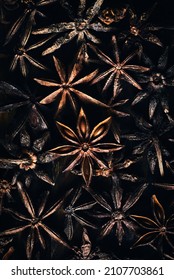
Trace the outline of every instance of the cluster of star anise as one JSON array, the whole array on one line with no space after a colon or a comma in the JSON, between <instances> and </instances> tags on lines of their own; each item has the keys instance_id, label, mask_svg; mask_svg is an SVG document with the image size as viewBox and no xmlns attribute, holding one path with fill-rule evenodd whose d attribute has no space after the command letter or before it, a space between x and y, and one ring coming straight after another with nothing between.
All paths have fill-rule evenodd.
<instances>
[{"instance_id":1,"label":"cluster of star anise","mask_svg":"<svg viewBox=\"0 0 174 280\"><path fill-rule=\"evenodd\" d=\"M0 259L173 259L174 252L174 152L173 148L174 136L174 96L174 66L173 51L174 27L172 10L173 5L166 1L145 1L141 3L137 0L117 1L105 0L0 0Z\"/></svg>"}]
</instances>

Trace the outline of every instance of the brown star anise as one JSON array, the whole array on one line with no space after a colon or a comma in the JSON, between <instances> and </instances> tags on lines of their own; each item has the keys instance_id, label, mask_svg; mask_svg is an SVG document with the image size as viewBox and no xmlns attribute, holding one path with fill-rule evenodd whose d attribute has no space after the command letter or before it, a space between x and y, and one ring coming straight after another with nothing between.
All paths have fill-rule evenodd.
<instances>
[{"instance_id":1,"label":"brown star anise","mask_svg":"<svg viewBox=\"0 0 174 280\"><path fill-rule=\"evenodd\" d=\"M39 42L30 46L27 46L28 41L30 37L32 26L30 20L28 23L28 27L27 27L25 32L24 35L19 38L17 46L14 49L14 56L11 63L10 67L10 71L14 71L17 67L18 64L21 72L24 77L26 77L28 73L28 71L27 62L28 62L35 67L40 68L38 69L46 70L47 68L42 64L32 57L28 52L29 52L34 49L35 49L43 44L43 42Z\"/></svg>"},{"instance_id":2,"label":"brown star anise","mask_svg":"<svg viewBox=\"0 0 174 280\"><path fill-rule=\"evenodd\" d=\"M58 210L62 205L63 199L58 200L57 202L46 211L45 210L47 199L49 192L47 192L45 197L40 205L39 209L37 214L30 199L27 193L24 189L21 182L18 181L17 183L19 194L21 198L22 202L26 209L28 213L26 214L19 213L13 209L5 208L3 210L11 215L23 224L14 228L8 229L0 233L0 237L7 236L12 236L20 233L29 228L26 244L26 254L28 259L31 259L34 246L37 239L44 250L46 246L44 237L42 232L44 231L46 233L57 242L71 250L69 245L55 232L45 224L44 220L50 216Z\"/></svg>"},{"instance_id":3,"label":"brown star anise","mask_svg":"<svg viewBox=\"0 0 174 280\"><path fill-rule=\"evenodd\" d=\"M53 57L55 68L59 77L60 81L61 82L55 81L50 81L38 79L34 79L35 81L44 86L58 88L39 102L42 104L48 104L52 102L58 98L60 95L61 97L58 107L57 112L58 114L63 108L66 104L67 99L69 99L71 105L75 112L77 110L76 101L74 100L74 96L76 96L80 99L85 102L89 102L93 103L97 105L104 106L106 107L103 103L84 93L80 91L75 88L76 86L77 85L90 82L96 75L98 71L96 70L85 76L75 81L74 80L82 69L82 58L83 48L80 48L80 49L76 58L76 61L73 66L71 70L66 74L65 70L58 58L57 58L53 56Z\"/></svg>"},{"instance_id":4,"label":"brown star anise","mask_svg":"<svg viewBox=\"0 0 174 280\"><path fill-rule=\"evenodd\" d=\"M94 198L102 207L102 208L106 209L108 213L101 213L99 212L94 215L98 218L105 218L108 220L102 227L100 234L100 238L104 238L105 236L109 235L115 226L116 226L115 234L118 240L119 245L121 245L124 236L126 231L127 230L131 232L134 232L135 228L133 224L129 219L129 214L128 212L130 208L134 206L134 205L139 199L143 193L147 186L147 184L144 184L139 188L135 191L129 194L124 203L123 200L123 190L120 186L119 180L118 177L113 175L112 178L112 183L113 181L112 188L110 194L112 201L112 203L107 202L103 196L97 193L94 193L92 189L90 192L91 194Z\"/></svg>"},{"instance_id":5,"label":"brown star anise","mask_svg":"<svg viewBox=\"0 0 174 280\"><path fill-rule=\"evenodd\" d=\"M74 220L83 226L91 227L92 228L97 228L92 223L88 221L83 217L80 215L86 210L88 210L92 208L96 203L95 201L91 201L80 204L78 201L80 198L82 194L82 188L80 188L75 191L74 195L69 204L65 203L66 206L64 206L65 222L65 227L64 231L70 241L73 237L74 233ZM71 192L73 190L72 188Z\"/></svg>"},{"instance_id":6,"label":"brown star anise","mask_svg":"<svg viewBox=\"0 0 174 280\"><path fill-rule=\"evenodd\" d=\"M19 31L20 29L25 27L25 29L26 29L29 22L31 22L32 27L35 23L35 19L36 15L40 15L41 17L45 17L45 15L40 11L39 10L40 7L50 4L56 1L57 0L21 0L20 2L21 6L23 9L23 11L19 17L14 23L10 29L6 37L5 41L5 45L9 43Z\"/></svg>"},{"instance_id":7,"label":"brown star anise","mask_svg":"<svg viewBox=\"0 0 174 280\"><path fill-rule=\"evenodd\" d=\"M75 156L75 158L68 166L64 171L69 171L73 170L76 165L81 164L81 169L82 175L85 181L88 187L92 179L93 171L92 164L96 163L100 168L107 168L104 162L100 160L96 154L101 153L106 153L119 150L123 148L123 146L119 144L113 143L98 143L108 132L110 127L111 121L111 117L109 117L97 125L93 129L90 133L90 128L85 114L82 108L81 109L78 117L77 124L77 134L69 127L59 122L57 124L59 131L65 140L67 140L71 144L63 145L59 146L52 149L49 151L52 152L57 153L59 157L64 156Z\"/></svg>"},{"instance_id":8,"label":"brown star anise","mask_svg":"<svg viewBox=\"0 0 174 280\"><path fill-rule=\"evenodd\" d=\"M131 215L130 217L140 225L140 227L144 228L144 229L148 230L148 232L144 234L137 240L133 246L134 247L140 246L151 245L151 244L155 247L162 253L163 251L164 242L166 241L171 248L174 249L174 244L173 240L174 234L174 217L173 213L169 218L166 218L164 209L163 207L158 200L155 194L152 197L152 203L153 215L154 219L152 219L148 217L136 215Z\"/></svg>"},{"instance_id":9,"label":"brown star anise","mask_svg":"<svg viewBox=\"0 0 174 280\"><path fill-rule=\"evenodd\" d=\"M96 36L91 33L91 31L104 32L110 31L110 27L105 27L102 23L98 22L96 23L92 23L93 19L98 13L104 1L105 0L96 0L94 4L85 11L86 7L86 0L81 0L78 8L77 17L73 14L73 8L66 0L61 0L60 3L68 12L69 16L72 20L71 22L63 22L51 25L47 27L41 28L33 31L33 34L58 34L64 32L66 32L64 36L59 37L53 44L52 46L46 49L43 53L44 56L55 51L61 47L62 45L66 44L72 40L77 36L77 42L82 44L86 43L86 39L95 43L100 43L100 40Z\"/></svg>"},{"instance_id":10,"label":"brown star anise","mask_svg":"<svg viewBox=\"0 0 174 280\"><path fill-rule=\"evenodd\" d=\"M11 156L11 158L0 158L0 168L11 169L15 170L15 177L22 175L28 179L27 176L31 171L33 177L33 173L40 179L48 183L49 184L54 185L55 183L53 179L47 174L49 172L43 169L41 165L52 162L56 157L52 154L52 155L47 151L43 152L44 147L49 137L49 132L47 131L41 136L43 137L38 138L33 141L31 136L26 129L22 129L20 133L20 142L19 146L12 143L5 143L4 145L7 150Z\"/></svg>"},{"instance_id":11,"label":"brown star anise","mask_svg":"<svg viewBox=\"0 0 174 280\"><path fill-rule=\"evenodd\" d=\"M154 34L151 32L157 31L162 29L162 27L160 26L155 26L148 22L150 17L152 13L155 9L157 5L157 3L156 3L146 12L144 12L138 17L137 13L131 8L130 7L128 8L129 20L129 28L119 34L119 38L124 39L125 43L129 46L130 45L142 44L140 43L144 40L159 46L162 47L163 45L159 38Z\"/></svg>"},{"instance_id":12,"label":"brown star anise","mask_svg":"<svg viewBox=\"0 0 174 280\"><path fill-rule=\"evenodd\" d=\"M77 247L74 248L76 253L73 258L73 259L77 260L92 260L101 259L105 260L107 259L111 259L111 257L105 253L101 252L99 248L91 248L93 247L88 233L86 229L86 228L83 229L82 240L82 247L81 245L80 249L76 248Z\"/></svg>"},{"instance_id":13,"label":"brown star anise","mask_svg":"<svg viewBox=\"0 0 174 280\"><path fill-rule=\"evenodd\" d=\"M107 8L101 11L100 15L98 17L101 21L107 25L109 25L113 23L114 22L118 22L122 20L126 15L128 7L126 5L124 6L123 7L118 9L119 8L114 9L110 8Z\"/></svg>"},{"instance_id":14,"label":"brown star anise","mask_svg":"<svg viewBox=\"0 0 174 280\"><path fill-rule=\"evenodd\" d=\"M115 98L118 93L118 89L120 88L120 80L123 80L127 82L133 86L141 90L142 89L140 85L127 73L127 70L139 73L145 72L149 70L149 68L138 65L128 65L127 62L128 62L137 55L137 51L135 51L128 56L121 62L120 60L120 56L118 48L116 36L112 36L112 42L114 53L115 58L115 62L108 56L96 47L94 45L90 44L89 45L91 48L101 60L105 63L110 66L110 68L96 77L92 82L92 84L93 84L97 83L102 80L106 77L108 76L102 91L107 91L112 82L113 84L114 82L113 91L113 98L114 96Z\"/></svg>"}]
</instances>

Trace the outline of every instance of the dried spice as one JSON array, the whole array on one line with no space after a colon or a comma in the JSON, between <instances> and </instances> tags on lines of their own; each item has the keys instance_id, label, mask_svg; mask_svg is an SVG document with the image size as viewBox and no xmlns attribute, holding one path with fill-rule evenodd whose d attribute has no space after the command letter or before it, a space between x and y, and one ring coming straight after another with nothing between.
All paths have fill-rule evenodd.
<instances>
[{"instance_id":1,"label":"dried spice","mask_svg":"<svg viewBox=\"0 0 174 280\"><path fill-rule=\"evenodd\" d=\"M141 196L144 190L146 189L147 185L145 184L141 187L135 192L131 193L124 204L122 203L123 195L123 190L120 186L117 176L113 176L112 179L113 183L110 195L112 199L112 204L108 203L100 194L95 194L91 193L94 197L97 202L106 210L109 212L107 213L97 213L96 216L98 218L105 218L108 220L102 227L100 234L100 238L103 238L111 233L111 232L115 227L116 226L115 234L117 238L119 245L121 245L123 238L125 234L125 229L134 232L135 228L131 221L129 220L129 216L128 211L138 200Z\"/></svg>"},{"instance_id":2,"label":"dried spice","mask_svg":"<svg viewBox=\"0 0 174 280\"><path fill-rule=\"evenodd\" d=\"M126 72L128 71L126 70L140 73L145 72L149 70L149 68L137 65L132 65L126 64L137 55L137 51L135 51L127 57L121 62L120 60L120 56L117 43L117 40L115 36L113 36L112 39L113 51L114 49L115 62L109 57L96 47L90 44L90 46L97 55L102 61L110 66L110 69L102 73L96 78L92 81L93 84L98 82L102 80L106 77L109 76L109 78L107 79L102 91L107 91L112 82L113 84L114 82L113 91L113 98L117 96L118 92L118 89L120 85L120 80L123 80L129 83L133 86L139 89L142 89L140 85Z\"/></svg>"},{"instance_id":3,"label":"dried spice","mask_svg":"<svg viewBox=\"0 0 174 280\"><path fill-rule=\"evenodd\" d=\"M149 76L145 75L140 76L138 80L146 86L142 87L146 89L145 90L141 92L138 93L136 97L132 103L132 105L135 105L147 98L149 99L149 118L152 118L154 114L157 107L158 107L160 103L163 110L167 115L169 112L169 107L167 95L167 89L168 87L172 87L174 84L174 76L173 78L174 72L173 74L174 65L170 66L169 68L167 67L168 59L168 46L159 58L156 66L155 66L151 59L144 54L142 56L146 65L150 68L150 74Z\"/></svg>"},{"instance_id":4,"label":"dried spice","mask_svg":"<svg viewBox=\"0 0 174 280\"><path fill-rule=\"evenodd\" d=\"M38 178L48 183L49 184L54 185L54 179L50 178L46 170L41 166L47 164L55 160L55 156L47 151L42 152L43 149L49 137L49 133L47 132L44 133L41 138L39 138L35 139L32 144L31 142L31 138L27 131L24 128L20 133L20 146L18 147L14 144L12 143L5 145L8 151L13 157L11 158L0 158L0 168L10 169L14 169L15 173L15 177L16 179L21 175L27 175L27 171L33 171L30 175L34 173Z\"/></svg>"},{"instance_id":5,"label":"dried spice","mask_svg":"<svg viewBox=\"0 0 174 280\"><path fill-rule=\"evenodd\" d=\"M82 101L86 102L90 102L97 105L103 106L105 105L101 102L90 96L76 89L75 86L81 84L85 83L89 83L96 75L98 71L96 70L79 79L75 82L74 80L81 70L83 65L83 48L81 48L78 53L76 61L73 66L71 72L69 72L66 76L66 73L61 63L58 58L54 57L53 58L55 67L60 80L60 83L59 83L55 81L49 81L38 79L33 79L40 84L44 86L51 87L55 87L59 88L44 98L39 102L42 104L48 104L56 100L59 95L61 95L57 111L57 114L61 113L60 112L66 104L68 98L71 105L75 112L77 111L77 106L74 97L75 96L79 97Z\"/></svg>"},{"instance_id":6,"label":"dried spice","mask_svg":"<svg viewBox=\"0 0 174 280\"><path fill-rule=\"evenodd\" d=\"M0 237L2 236L6 236L18 234L22 232L28 228L30 229L30 231L27 237L26 246L26 254L28 259L31 259L32 254L35 242L36 237L39 241L42 248L45 249L46 246L45 241L41 233L41 229L45 231L49 236L64 246L65 246L70 249L69 245L55 232L44 223L44 220L51 215L61 207L62 201L62 200L58 201L48 210L44 213L45 207L47 200L47 194L41 204L39 208L38 213L36 213L31 201L28 195L24 189L23 188L21 183L17 181L18 189L19 193L21 197L21 199L28 213L26 216L11 209L4 209L4 211L10 214L16 218L17 219L23 222L24 224L16 228L14 228L8 229L3 232L0 233Z\"/></svg>"},{"instance_id":7,"label":"dried spice","mask_svg":"<svg viewBox=\"0 0 174 280\"><path fill-rule=\"evenodd\" d=\"M162 47L163 45L159 38L154 34L153 33L154 31L158 31L162 29L164 27L159 26L155 26L148 22L150 17L152 13L157 7L157 2L146 12L142 13L139 17L131 7L128 8L129 18L129 29L120 33L120 39L124 39L125 43L128 44L138 43L144 40L157 45L158 46Z\"/></svg>"},{"instance_id":8,"label":"dried spice","mask_svg":"<svg viewBox=\"0 0 174 280\"><path fill-rule=\"evenodd\" d=\"M54 33L55 34L69 31L69 33L67 33L63 36L59 37L53 44L52 46L47 49L43 52L43 56L51 53L58 49L63 45L69 43L73 38L77 37L77 42L80 43L86 43L86 39L93 42L98 43L100 43L100 41L96 36L91 33L91 31L104 32L110 31L110 28L103 25L99 22L95 23L96 22L92 23L92 22L94 18L98 13L102 4L103 4L104 0L96 0L94 4L89 8L87 10L85 14L84 16L84 14L86 7L86 0L80 0L80 3L78 8L77 17L75 17L72 13L72 8L70 4L63 0L64 1L60 1L60 3L63 7L65 6L70 18L74 21L70 22L64 22L56 24L54 24L48 27L39 29L33 31L33 34L37 35L38 34L50 34Z\"/></svg>"},{"instance_id":9,"label":"dried spice","mask_svg":"<svg viewBox=\"0 0 174 280\"><path fill-rule=\"evenodd\" d=\"M71 259L75 260L118 259L174 259L173 226L174 186L173 182L174 166L174 153L173 149L174 135L174 98L173 93L174 77L173 34L174 24L171 1L151 0L141 1L81 0L0 0L0 260L43 259Z\"/></svg>"},{"instance_id":10,"label":"dried spice","mask_svg":"<svg viewBox=\"0 0 174 280\"><path fill-rule=\"evenodd\" d=\"M93 166L95 162L99 168L106 168L105 162L101 161L97 154L108 153L108 152L117 151L124 147L120 145L115 143L98 143L108 132L110 127L111 121L111 117L104 120L94 127L92 131L90 131L90 127L88 121L84 112L81 107L78 118L77 123L77 134L69 127L59 122L57 124L59 131L65 140L71 143L70 144L59 146L49 151L52 152L57 153L59 157L62 156L75 156L75 158L68 166L64 171L72 171L76 165L81 165L81 170L83 178L88 187L91 181L93 173Z\"/></svg>"},{"instance_id":11,"label":"dried spice","mask_svg":"<svg viewBox=\"0 0 174 280\"><path fill-rule=\"evenodd\" d=\"M173 250L174 246L172 240L173 240L174 230L173 218L173 214L168 218L166 220L166 218L163 206L160 203L155 195L153 195L152 198L152 203L154 220L150 218L142 216L136 215L131 215L131 218L136 221L139 225L148 231L135 242L134 247L139 246L151 245L151 244L157 248L163 254L163 250L164 242L167 242L172 248Z\"/></svg>"}]
</instances>

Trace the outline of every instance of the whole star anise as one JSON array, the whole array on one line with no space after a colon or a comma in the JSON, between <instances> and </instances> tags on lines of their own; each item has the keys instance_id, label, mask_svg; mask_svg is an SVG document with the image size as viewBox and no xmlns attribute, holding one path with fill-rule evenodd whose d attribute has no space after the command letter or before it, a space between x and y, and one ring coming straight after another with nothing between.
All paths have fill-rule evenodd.
<instances>
[{"instance_id":1,"label":"whole star anise","mask_svg":"<svg viewBox=\"0 0 174 280\"><path fill-rule=\"evenodd\" d=\"M95 214L96 218L104 218L108 220L102 227L101 230L100 234L100 238L103 238L111 233L112 230L115 230L115 234L118 240L119 245L121 245L123 240L123 238L127 230L131 232L134 232L135 228L132 222L129 218L129 209L134 206L134 205L139 199L147 187L147 184L144 184L139 188L135 191L129 194L124 203L123 200L123 190L120 186L119 180L118 177L113 175L112 177L113 185L112 183L112 188L110 192L110 195L112 200L112 204L106 201L106 199L101 195L97 193L94 193L91 189L90 193L94 198L108 213L103 212L103 213L99 212Z\"/></svg>"},{"instance_id":2,"label":"whole star anise","mask_svg":"<svg viewBox=\"0 0 174 280\"><path fill-rule=\"evenodd\" d=\"M93 164L95 163L101 168L106 168L105 163L99 159L97 154L108 153L108 152L117 151L123 148L123 146L119 144L113 143L98 143L108 132L110 127L111 121L111 117L108 118L101 122L93 128L91 132L85 113L81 107L78 118L77 123L77 134L69 127L57 121L57 126L60 132L64 139L71 143L70 144L62 145L54 148L49 151L51 152L58 153L58 157L67 156L75 156L75 158L68 166L64 171L69 171L73 170L76 165L81 165L81 170L83 178L85 181L88 187L92 179L93 171Z\"/></svg>"},{"instance_id":3,"label":"whole star anise","mask_svg":"<svg viewBox=\"0 0 174 280\"><path fill-rule=\"evenodd\" d=\"M101 106L106 107L103 103L99 101L85 93L76 89L76 85L77 86L81 84L88 83L97 75L98 71L96 70L79 79L75 80L78 75L82 69L83 65L83 58L82 60L83 52L83 48L80 48L77 55L75 62L72 68L66 74L66 72L59 59L53 56L53 57L55 68L59 77L60 82L51 80L51 81L39 79L34 79L36 82L44 86L49 87L53 87L58 88L40 101L41 104L48 104L52 102L57 99L61 95L57 110L57 114L59 114L61 110L65 107L67 100L68 99L72 107L75 112L77 111L77 107L75 98L73 97L76 97L85 102L90 102L97 105Z\"/></svg>"},{"instance_id":4,"label":"whole star anise","mask_svg":"<svg viewBox=\"0 0 174 280\"><path fill-rule=\"evenodd\" d=\"M120 80L123 80L127 82L133 86L139 89L142 89L140 85L127 73L127 70L139 73L145 72L149 70L149 68L143 66L137 65L132 65L126 64L137 55L137 51L135 51L128 56L122 61L120 61L120 56L118 48L116 36L112 36L112 42L114 53L114 60L113 60L108 56L96 47L94 45L90 44L89 45L99 58L101 60L106 64L110 66L110 68L96 77L92 82L92 84L98 83L100 81L104 79L108 76L102 91L104 91L108 90L109 86L113 83L113 98L115 98L119 91L120 85Z\"/></svg>"},{"instance_id":5,"label":"whole star anise","mask_svg":"<svg viewBox=\"0 0 174 280\"><path fill-rule=\"evenodd\" d=\"M47 192L45 197L42 201L38 210L38 212L36 212L33 206L32 202L27 193L24 189L22 183L18 181L17 183L19 194L21 198L23 204L27 211L27 214L19 213L15 210L7 208L4 208L4 211L9 214L22 223L20 226L11 229L7 229L0 233L0 237L7 236L13 236L23 232L27 229L30 229L27 235L26 248L26 254L28 259L31 259L34 246L37 239L44 250L46 246L46 242L44 238L43 231L50 237L54 239L57 242L71 250L69 245L60 237L58 233L54 232L51 228L48 227L44 221L47 218L57 211L62 205L63 199L59 200L47 210L45 210L47 199L49 192Z\"/></svg>"},{"instance_id":6,"label":"whole star anise","mask_svg":"<svg viewBox=\"0 0 174 280\"><path fill-rule=\"evenodd\" d=\"M40 179L48 183L49 184L54 185L55 183L53 179L48 175L46 170L41 166L51 162L56 158L52 153L52 155L48 152L42 152L47 141L49 137L49 133L48 131L43 134L42 137L36 139L32 142L30 134L23 128L20 133L20 142L19 147L17 144L9 143L5 143L4 145L7 150L11 156L11 158L0 158L0 168L10 169L14 169L15 173L15 178L22 175L28 179L27 175L32 175L33 173Z\"/></svg>"},{"instance_id":7,"label":"whole star anise","mask_svg":"<svg viewBox=\"0 0 174 280\"><path fill-rule=\"evenodd\" d=\"M140 237L135 243L133 247L149 245L153 245L155 247L162 253L163 253L164 242L168 242L167 243L173 250L174 248L174 244L173 240L174 234L174 217L173 213L169 218L166 218L165 212L163 207L158 200L156 196L157 195L153 195L151 199L152 201L152 205L153 215L154 219L148 217L136 215L131 215L130 217L143 228L147 230L147 232Z\"/></svg>"},{"instance_id":8,"label":"whole star anise","mask_svg":"<svg viewBox=\"0 0 174 280\"><path fill-rule=\"evenodd\" d=\"M55 51L59 49L62 45L66 44L72 40L73 38L77 37L77 42L84 43L86 42L86 38L94 43L98 43L101 41L97 37L92 34L91 31L92 30L99 32L105 32L110 30L110 27L105 27L102 23L98 22L93 24L92 21L99 11L102 4L103 4L104 0L96 0L94 4L86 11L85 16L84 14L86 7L86 0L81 0L78 8L77 17L73 15L73 8L67 1L63 0L59 3L64 7L65 7L68 12L69 16L72 20L71 22L65 22L49 25L51 26L39 29L33 31L33 34L58 34L63 32L67 33L63 36L59 37L53 44L52 46L46 49L43 53L44 56Z\"/></svg>"}]
</instances>

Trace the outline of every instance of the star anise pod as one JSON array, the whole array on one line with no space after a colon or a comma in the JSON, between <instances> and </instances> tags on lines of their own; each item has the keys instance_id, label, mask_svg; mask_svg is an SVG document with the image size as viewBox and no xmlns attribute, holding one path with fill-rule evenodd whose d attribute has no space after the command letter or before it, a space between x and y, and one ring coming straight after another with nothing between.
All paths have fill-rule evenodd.
<instances>
[{"instance_id":1,"label":"star anise pod","mask_svg":"<svg viewBox=\"0 0 174 280\"><path fill-rule=\"evenodd\" d=\"M26 28L26 27L30 21L32 27L35 23L35 19L36 15L40 15L41 17L45 17L45 15L38 9L41 7L52 3L58 0L21 0L21 5L23 8L23 12L21 15L15 22L10 29L6 37L5 41L5 45L9 43L20 30L22 28Z\"/></svg>"},{"instance_id":2,"label":"star anise pod","mask_svg":"<svg viewBox=\"0 0 174 280\"><path fill-rule=\"evenodd\" d=\"M152 13L155 9L157 5L157 3L155 3L147 12L143 12L139 17L133 9L129 7L128 9L129 17L129 29L124 31L120 33L119 38L124 40L124 41L128 46L131 45L131 46L136 44L141 45L142 45L142 41L146 41L154 44L158 46L162 47L163 45L159 38L154 34L153 33L154 31L158 31L164 28L160 26L155 26L148 22L150 17Z\"/></svg>"},{"instance_id":3,"label":"star anise pod","mask_svg":"<svg viewBox=\"0 0 174 280\"><path fill-rule=\"evenodd\" d=\"M101 259L105 260L107 259L111 259L111 257L107 254L103 252L102 253L98 247L94 248L93 247L88 232L86 228L83 228L82 240L82 244L80 248L81 249L79 249L75 247L76 254L74 255L73 259L78 260L94 260Z\"/></svg>"},{"instance_id":4,"label":"star anise pod","mask_svg":"<svg viewBox=\"0 0 174 280\"><path fill-rule=\"evenodd\" d=\"M69 127L57 121L57 126L59 130L64 139L68 141L71 144L62 145L54 148L49 151L51 152L58 153L58 157L65 156L75 156L75 158L68 166L64 171L72 171L76 165L80 165L83 178L85 181L88 187L92 179L93 171L93 167L94 163L98 165L100 169L101 168L107 168L104 162L100 160L97 154L108 153L108 152L117 151L123 148L123 146L119 144L113 143L98 143L108 132L110 127L111 121L111 117L109 117L94 127L91 132L88 121L84 112L81 107L78 118L77 123L77 131L76 133Z\"/></svg>"},{"instance_id":5,"label":"star anise pod","mask_svg":"<svg viewBox=\"0 0 174 280\"><path fill-rule=\"evenodd\" d=\"M141 156L142 155L146 157L151 173L154 175L157 164L160 172L160 176L164 176L164 160L168 155L168 153L161 143L161 139L163 135L169 131L172 127L169 123L163 122L162 123L159 116L156 120L154 118L152 124L146 121L141 117L134 115L134 119L138 128L143 132L136 132L129 134L122 135L122 137L127 139L131 141L137 141L140 143L134 147L133 150L133 155L137 156Z\"/></svg>"},{"instance_id":6,"label":"star anise pod","mask_svg":"<svg viewBox=\"0 0 174 280\"><path fill-rule=\"evenodd\" d=\"M120 56L118 48L116 36L112 36L112 42L114 53L115 59L114 57L115 62L108 56L92 44L89 44L90 47L96 54L104 63L110 66L110 68L96 77L92 82L92 84L98 83L100 81L108 77L103 88L103 92L108 90L109 86L113 83L113 98L115 98L118 93L118 89L120 88L120 80L123 80L127 82L133 86L139 89L142 89L140 85L127 73L127 70L139 73L145 72L149 70L149 68L142 66L136 65L132 65L126 64L137 55L137 51L135 51L128 56L121 62L120 60Z\"/></svg>"},{"instance_id":7,"label":"star anise pod","mask_svg":"<svg viewBox=\"0 0 174 280\"><path fill-rule=\"evenodd\" d=\"M45 218L46 219L57 211L62 205L64 199L59 200L47 210L45 210L46 206L47 199L49 192L47 192L39 207L37 213L34 208L31 200L27 193L24 189L21 182L18 181L17 183L19 194L21 198L23 205L27 209L27 214L19 213L15 209L4 208L5 212L11 215L17 220L23 223L17 227L13 228L7 229L0 233L0 237L7 236L14 236L19 234L28 229L29 231L27 235L26 248L26 254L28 259L31 259L35 243L38 241L43 249L47 248L46 247L46 241L44 238L43 232L47 233L48 236L69 249L71 249L69 245L60 237L58 233L54 232L51 228L49 228L45 222Z\"/></svg>"},{"instance_id":8,"label":"star anise pod","mask_svg":"<svg viewBox=\"0 0 174 280\"><path fill-rule=\"evenodd\" d=\"M60 81L51 81L38 79L34 79L36 82L44 86L49 87L53 87L58 88L40 101L41 104L48 104L52 102L58 98L60 96L60 100L58 105L57 114L61 111L66 104L68 98L72 107L75 112L77 111L76 100L75 102L74 96L76 96L80 99L85 102L91 102L91 103L105 107L107 107L101 102L83 92L76 89L76 85L82 84L85 83L89 83L96 75L98 71L96 70L77 80L74 79L77 77L81 70L83 65L81 64L83 63L82 58L83 49L81 47L80 49L75 62L71 70L66 74L65 70L61 63L59 59L53 56L53 57L55 68L59 77Z\"/></svg>"},{"instance_id":9,"label":"star anise pod","mask_svg":"<svg viewBox=\"0 0 174 280\"><path fill-rule=\"evenodd\" d=\"M148 98L149 100L149 114L150 120L154 115L155 111L160 103L163 110L167 115L169 112L169 106L168 102L167 89L174 86L174 65L170 66L169 68L167 67L168 61L168 47L166 47L166 48L158 60L157 64L156 66L153 62L147 55L143 54L142 57L145 63L150 69L149 75L142 74L139 78L139 82L143 84L145 89L137 94L133 102L132 101L132 105L135 105L144 100Z\"/></svg>"},{"instance_id":10,"label":"star anise pod","mask_svg":"<svg viewBox=\"0 0 174 280\"><path fill-rule=\"evenodd\" d=\"M48 140L49 136L49 132L47 131L43 133L41 137L34 140L32 140L31 135L27 131L24 127L20 132L20 141L19 145L11 143L4 143L4 146L7 150L11 156L10 158L0 158L0 168L11 169L15 170L15 176L16 180L21 174L28 179L28 175L31 174L31 176L36 175L40 179L48 183L49 184L54 185L55 183L53 179L49 176L43 166L52 162L55 158L54 154L51 154L47 151L43 151L45 145Z\"/></svg>"},{"instance_id":11,"label":"star anise pod","mask_svg":"<svg viewBox=\"0 0 174 280\"><path fill-rule=\"evenodd\" d=\"M114 157L113 153L108 153L106 156L108 164L108 168L107 169L99 170L101 169L95 170L93 175L96 176L111 177L116 178L116 177L121 180L133 182L137 182L139 179L137 176L126 172L125 168L126 169L133 165L134 164L139 160L137 159L132 160L130 159L124 159L124 158L123 154L116 158Z\"/></svg>"},{"instance_id":12,"label":"star anise pod","mask_svg":"<svg viewBox=\"0 0 174 280\"><path fill-rule=\"evenodd\" d=\"M119 156L116 159L113 154L114 153L109 153L105 155L105 160L107 163L107 168L93 170L93 176L100 176L108 178L114 176L114 178L117 177L118 179L132 182L136 182L140 179L138 177L132 174L127 173L125 169L129 168L130 166L138 161L138 159L130 160L132 159L124 159L124 158L123 154ZM79 171L76 169L75 169L71 172L74 174L82 176L80 175L82 175L81 171Z\"/></svg>"},{"instance_id":13,"label":"star anise pod","mask_svg":"<svg viewBox=\"0 0 174 280\"><path fill-rule=\"evenodd\" d=\"M63 210L65 217L65 227L64 231L70 241L73 237L74 233L74 220L80 224L82 226L86 226L92 228L96 228L96 226L92 224L92 223L88 221L81 215L83 210L83 212L90 209L97 203L95 201L91 201L80 204L78 201L80 200L82 193L82 188L80 188L75 191L70 203L67 206L67 203L65 201L64 210ZM73 190L72 188L71 191Z\"/></svg>"},{"instance_id":14,"label":"star anise pod","mask_svg":"<svg viewBox=\"0 0 174 280\"><path fill-rule=\"evenodd\" d=\"M109 25L115 22L118 22L125 18L127 12L128 6L124 5L126 6L124 6L120 8L113 9L111 8L107 8L101 11L98 17L101 21L107 25Z\"/></svg>"},{"instance_id":15,"label":"star anise pod","mask_svg":"<svg viewBox=\"0 0 174 280\"><path fill-rule=\"evenodd\" d=\"M35 49L43 44L43 42L42 41L35 44L27 47L28 40L29 40L32 28L31 22L29 20L28 24L29 26L27 27L25 32L23 36L20 36L19 40L16 47L14 47L14 56L10 66L10 71L14 71L17 67L18 64L21 72L24 77L26 77L28 73L28 69L27 64L29 63L35 67L40 69L44 70L48 69L46 67L31 56L28 52L29 52L34 49Z\"/></svg>"},{"instance_id":16,"label":"star anise pod","mask_svg":"<svg viewBox=\"0 0 174 280\"><path fill-rule=\"evenodd\" d=\"M12 85L8 83L1 81L0 84L0 92L2 97L3 97L0 101L0 112L11 112L11 111L15 112L14 118L13 119L10 124L8 129L7 134L9 134L10 139L13 139L19 132L26 123L27 122L29 122L31 127L35 130L42 131L47 129L47 125L45 120L40 111L40 106L35 97L32 93L28 92L24 92L20 90Z\"/></svg>"},{"instance_id":17,"label":"star anise pod","mask_svg":"<svg viewBox=\"0 0 174 280\"><path fill-rule=\"evenodd\" d=\"M112 188L110 192L110 196L112 200L112 203L106 201L106 199L101 195L92 191L90 191L91 194L94 198L108 213L101 212L103 213L98 212L98 213L94 215L99 219L100 218L104 218L108 220L102 227L100 234L100 238L103 238L111 233L112 229L113 231L116 226L115 233L115 234L118 240L119 245L121 245L123 240L123 238L127 230L131 232L134 232L135 228L133 224L129 219L129 209L134 206L134 205L139 199L143 193L147 186L147 184L144 184L139 188L135 191L129 194L125 201L123 195L123 190L120 186L120 183L118 177L113 175L112 178Z\"/></svg>"},{"instance_id":18,"label":"star anise pod","mask_svg":"<svg viewBox=\"0 0 174 280\"><path fill-rule=\"evenodd\" d=\"M98 22L96 23L92 23L93 19L98 13L102 4L103 4L104 0L96 0L94 4L89 8L87 10L85 14L86 4L86 0L81 0L78 9L77 16L74 16L72 7L67 1L63 0L59 2L64 8L65 6L69 16L72 21L70 22L64 22L50 25L49 27L39 29L33 31L33 34L58 34L64 32L66 32L64 36L59 37L53 44L52 46L46 49L43 53L44 56L55 51L59 49L62 45L66 44L72 40L77 36L77 42L83 44L86 42L86 38L94 43L100 43L100 40L96 36L91 33L91 29L98 32L106 32L110 30L110 27L105 27L102 23Z\"/></svg>"},{"instance_id":19,"label":"star anise pod","mask_svg":"<svg viewBox=\"0 0 174 280\"><path fill-rule=\"evenodd\" d=\"M168 242L167 243L173 250L174 248L173 238L174 236L174 217L173 213L169 218L166 218L165 212L163 207L158 200L155 194L151 197L152 201L153 219L148 217L136 215L131 215L130 217L135 221L143 228L147 230L147 232L140 237L135 243L133 247L149 245L153 244L151 245L155 246L162 254L163 250L164 242Z\"/></svg>"}]
</instances>

